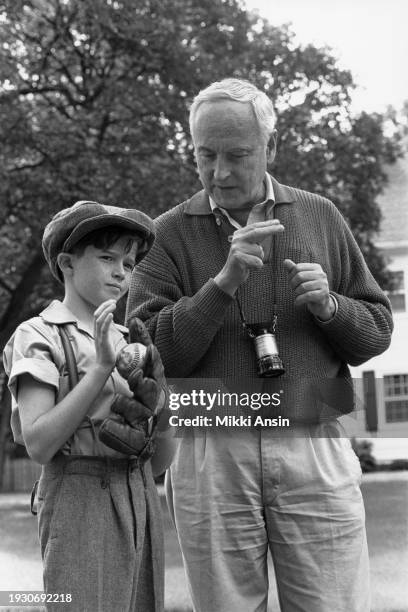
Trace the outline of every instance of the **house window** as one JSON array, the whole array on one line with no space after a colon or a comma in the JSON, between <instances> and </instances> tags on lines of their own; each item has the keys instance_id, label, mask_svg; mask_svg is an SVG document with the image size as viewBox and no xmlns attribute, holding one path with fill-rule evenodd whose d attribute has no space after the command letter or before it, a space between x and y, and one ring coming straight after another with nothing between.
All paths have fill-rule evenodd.
<instances>
[{"instance_id":1,"label":"house window","mask_svg":"<svg viewBox=\"0 0 408 612\"><path fill-rule=\"evenodd\" d=\"M406 310L405 282L404 275L404 271L390 271L392 281L394 286L393 290L387 293L390 300L393 312L405 312Z\"/></svg>"},{"instance_id":2,"label":"house window","mask_svg":"<svg viewBox=\"0 0 408 612\"><path fill-rule=\"evenodd\" d=\"M400 374L396 375L392 375L384 376L385 415L387 423L405 422L408 421L408 374Z\"/></svg>"}]
</instances>

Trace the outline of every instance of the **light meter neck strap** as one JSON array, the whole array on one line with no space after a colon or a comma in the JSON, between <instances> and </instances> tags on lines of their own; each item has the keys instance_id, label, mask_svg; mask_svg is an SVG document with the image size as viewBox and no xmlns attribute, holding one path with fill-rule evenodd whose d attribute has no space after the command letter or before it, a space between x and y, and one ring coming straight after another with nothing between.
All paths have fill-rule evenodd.
<instances>
[{"instance_id":1,"label":"light meter neck strap","mask_svg":"<svg viewBox=\"0 0 408 612\"><path fill-rule=\"evenodd\" d=\"M256 338L256 335L248 323L239 298L238 293L240 290L239 288L235 297L244 331L252 338ZM274 335L276 330L277 324L277 316L276 312L277 310L275 300L276 274L275 270L273 271L272 288L272 295L269 295L273 305L272 326L272 332ZM272 236L271 246L269 255L271 256L271 260L275 266L276 264L276 244L275 236ZM271 209L270 217L275 220L275 212L276 204L274 204Z\"/></svg>"},{"instance_id":2,"label":"light meter neck strap","mask_svg":"<svg viewBox=\"0 0 408 612\"><path fill-rule=\"evenodd\" d=\"M256 336L255 335L250 326L249 326L247 321L239 298L237 294L236 297L235 297L239 312L243 329L247 333L250 338L254 338Z\"/></svg>"},{"instance_id":3,"label":"light meter neck strap","mask_svg":"<svg viewBox=\"0 0 408 612\"><path fill-rule=\"evenodd\" d=\"M245 315L241 302L237 294L235 297L239 312L243 329L247 333L250 338L255 338L256 336L251 326L248 322ZM275 311L272 317L272 333L275 334L277 325L277 315Z\"/></svg>"}]
</instances>

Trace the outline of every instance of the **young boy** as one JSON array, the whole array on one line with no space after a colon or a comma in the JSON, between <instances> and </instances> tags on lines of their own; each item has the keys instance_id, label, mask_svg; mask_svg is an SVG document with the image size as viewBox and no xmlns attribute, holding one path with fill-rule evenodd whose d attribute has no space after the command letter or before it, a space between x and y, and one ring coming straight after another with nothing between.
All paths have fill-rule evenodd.
<instances>
[{"instance_id":1,"label":"young boy","mask_svg":"<svg viewBox=\"0 0 408 612\"><path fill-rule=\"evenodd\" d=\"M126 328L112 322L117 300L127 292L133 267L147 253L154 239L153 221L141 212L83 201L59 212L45 228L43 239L44 254L54 276L65 284L65 296L62 302L55 300L39 315L21 324L8 342L4 352L4 362L13 399L12 425L16 440L24 443L31 458L43 465L38 491L39 532L44 569L44 589L47 594L58 594L48 605L48 609L97 612L127 611L156 612L163 610L163 541L160 504L153 478L166 468L171 458L173 441L167 431L156 431L156 451L151 459L123 454L101 442L98 435L101 423L108 417L119 418L110 411L115 399L136 398L147 412L158 414L163 404L163 379L160 358L155 347L148 348L150 371L139 376L134 394L115 368L116 355L127 343L125 338ZM67 376L67 367L59 329L62 324L68 328L80 381L70 390ZM143 329L139 338L131 338L149 344ZM121 427L124 431L131 426L122 421Z\"/></svg>"}]
</instances>

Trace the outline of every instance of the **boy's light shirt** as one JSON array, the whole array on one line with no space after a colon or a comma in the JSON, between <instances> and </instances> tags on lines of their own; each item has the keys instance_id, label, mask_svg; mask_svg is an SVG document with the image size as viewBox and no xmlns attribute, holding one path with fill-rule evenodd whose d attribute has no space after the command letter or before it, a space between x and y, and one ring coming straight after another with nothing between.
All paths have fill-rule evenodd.
<instances>
[{"instance_id":1,"label":"boy's light shirt","mask_svg":"<svg viewBox=\"0 0 408 612\"><path fill-rule=\"evenodd\" d=\"M56 404L69 392L68 376L65 370L65 358L57 325L68 323L71 340L77 360L77 365L80 379L96 360L94 338L68 309L65 305L55 299L40 315L21 324L8 342L4 350L4 365L9 378L9 386L12 396L12 428L16 441L22 442L20 422L16 400L18 376L25 373L32 375L34 379L52 386L56 391ZM115 369L88 411L88 415L92 420L97 435L98 427L102 420L110 414L110 408L117 393L132 396L127 383ZM72 454L123 456L99 442L95 444L91 423L86 418L75 433L71 449ZM127 343L123 334L129 331L123 325L115 324L112 331L115 336L115 351L119 352ZM66 443L62 450L68 455L69 447Z\"/></svg>"}]
</instances>

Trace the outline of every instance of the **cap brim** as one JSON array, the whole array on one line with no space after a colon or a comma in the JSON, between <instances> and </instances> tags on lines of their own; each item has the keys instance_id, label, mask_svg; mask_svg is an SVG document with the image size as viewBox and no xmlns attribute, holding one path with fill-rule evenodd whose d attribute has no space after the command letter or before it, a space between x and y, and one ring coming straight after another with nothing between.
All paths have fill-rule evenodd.
<instances>
[{"instance_id":1,"label":"cap brim","mask_svg":"<svg viewBox=\"0 0 408 612\"><path fill-rule=\"evenodd\" d=\"M105 214L99 216L84 220L75 227L64 243L62 249L65 253L73 247L86 235L98 229L105 227L120 227L129 230L129 233L138 235L144 241L144 245L142 249L138 249L136 260L137 262L145 256L150 249L154 241L155 236L153 232L148 229L145 225L133 219L117 215Z\"/></svg>"}]
</instances>

